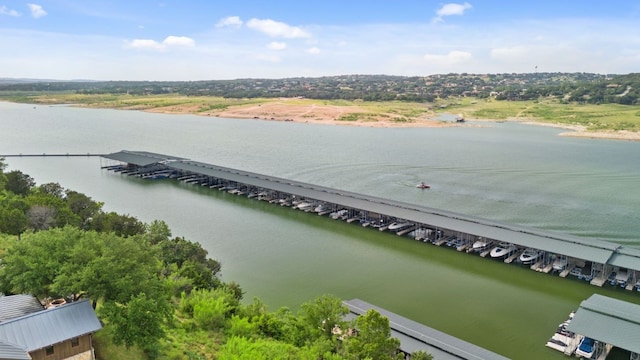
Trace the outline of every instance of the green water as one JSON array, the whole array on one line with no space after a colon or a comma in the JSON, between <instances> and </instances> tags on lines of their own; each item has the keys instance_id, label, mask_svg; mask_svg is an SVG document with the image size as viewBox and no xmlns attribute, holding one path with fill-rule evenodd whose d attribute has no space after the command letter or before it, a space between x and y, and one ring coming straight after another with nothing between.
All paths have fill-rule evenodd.
<instances>
[{"instance_id":1,"label":"green water","mask_svg":"<svg viewBox=\"0 0 640 360\"><path fill-rule=\"evenodd\" d=\"M376 129L217 119L189 116L167 116L135 112L27 106L0 103L0 153L112 152L124 149L155 151L252 171L515 223L628 244L639 244L640 223L637 213L640 197L639 143L557 138L557 130L512 124L497 124L495 128L417 129ZM562 321L594 292L640 304L640 295L617 288L598 288L574 279L565 279L385 233L262 202L171 181L144 181L102 171L99 158L7 158L11 170L17 168L33 176L38 183L55 182L105 202L105 209L133 215L144 221L164 219L176 235L201 242L211 255L222 262L224 279L240 282L249 301L254 295L263 299L273 310L281 306L295 307L321 294L331 293L345 299L356 297L514 359L558 359L565 357L543 345ZM433 186L430 191L416 191L414 184L425 179Z\"/></svg>"}]
</instances>

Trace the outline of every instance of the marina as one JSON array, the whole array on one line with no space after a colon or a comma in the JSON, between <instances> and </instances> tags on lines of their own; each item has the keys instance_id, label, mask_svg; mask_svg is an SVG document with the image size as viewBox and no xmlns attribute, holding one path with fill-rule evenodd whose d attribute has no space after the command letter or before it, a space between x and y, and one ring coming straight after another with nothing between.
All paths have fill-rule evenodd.
<instances>
[{"instance_id":1,"label":"marina","mask_svg":"<svg viewBox=\"0 0 640 360\"><path fill-rule=\"evenodd\" d=\"M599 239L628 246L638 246L637 200L640 193L636 185L640 169L628 165L636 160L638 143L564 138L556 135L560 130L505 122L487 128L399 129L359 128L229 119L67 107L47 107L35 112L27 105L0 103L7 120L0 123L2 154L103 153L132 148L175 155L232 168L441 209L512 224L579 236L582 240ZM462 251L422 241L427 231L401 236L345 220L334 220L325 212L322 216L288 207L172 179L158 181L99 169L107 162L97 157L6 157L8 167L31 175L39 184L55 182L105 203L104 210L133 215L145 222L165 220L174 234L201 243L213 258L222 262L224 280L240 282L249 301L257 295L273 310L283 305L295 310L302 303L322 294L334 294L343 299L360 298L416 321L511 358L562 359L564 354L543 346L560 322L593 292L638 303L637 293L605 282L601 289L575 277L558 278L558 271L530 271L530 265L478 256L483 252ZM420 190L414 186L422 180L432 185L430 190Z\"/></svg>"},{"instance_id":2,"label":"marina","mask_svg":"<svg viewBox=\"0 0 640 360\"><path fill-rule=\"evenodd\" d=\"M141 151L123 151L105 155L105 159L115 162L102 167L112 172L148 179L161 178L172 178L186 183L219 190L305 211L327 215L331 218L394 233L400 236L410 235L417 240L439 246L445 245L460 251L471 249L475 253L508 263L532 264L531 269L540 272L557 272L560 277L572 276L596 286L603 286L608 278L610 284L619 286L630 291L640 291L640 250L612 243L496 222L452 212L411 204L270 176L198 162L179 157Z\"/></svg>"}]
</instances>

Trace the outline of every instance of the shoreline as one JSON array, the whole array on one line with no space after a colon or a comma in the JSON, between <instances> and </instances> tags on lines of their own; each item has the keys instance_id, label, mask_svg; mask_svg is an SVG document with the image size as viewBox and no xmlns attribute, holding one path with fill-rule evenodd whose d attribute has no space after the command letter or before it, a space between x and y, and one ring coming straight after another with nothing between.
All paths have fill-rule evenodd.
<instances>
[{"instance_id":1,"label":"shoreline","mask_svg":"<svg viewBox=\"0 0 640 360\"><path fill-rule=\"evenodd\" d=\"M249 119L267 121L277 121L339 126L353 126L387 128L436 128L470 126L484 126L477 123L517 122L524 124L557 128L568 130L558 134L558 136L597 139L640 141L640 132L620 131L589 131L584 126L543 122L532 119L510 118L504 120L484 119L467 119L477 124L471 124L467 122L460 123L437 120L433 114L424 115L407 122L379 119L367 121L359 120L351 121L339 120L341 115L359 113L367 110L357 106L320 105L316 104L306 105L298 105L286 104L283 100L271 103L231 107L225 110L201 112L191 111L183 107L177 106L142 109L147 112L167 114L186 114L242 120Z\"/></svg>"},{"instance_id":2,"label":"shoreline","mask_svg":"<svg viewBox=\"0 0 640 360\"><path fill-rule=\"evenodd\" d=\"M251 104L233 105L218 109L202 110L201 104L179 104L156 107L136 105L124 107L106 105L69 103L65 105L89 108L105 108L119 110L134 110L152 113L186 115L186 114L219 118L290 122L324 125L369 127L382 128L437 128L471 126L483 127L482 123L513 122L538 126L552 127L566 130L557 136L596 139L640 141L640 132L607 130L597 131L588 131L585 126L544 122L529 118L483 119L467 118L467 122L460 123L437 120L438 114L425 106L422 113L416 116L404 116L395 110L373 108L366 106L371 104L336 105L322 104L323 100L306 99L306 103L300 103L288 98L281 98L276 100ZM46 102L37 102L33 105L52 105L65 103L50 100Z\"/></svg>"}]
</instances>

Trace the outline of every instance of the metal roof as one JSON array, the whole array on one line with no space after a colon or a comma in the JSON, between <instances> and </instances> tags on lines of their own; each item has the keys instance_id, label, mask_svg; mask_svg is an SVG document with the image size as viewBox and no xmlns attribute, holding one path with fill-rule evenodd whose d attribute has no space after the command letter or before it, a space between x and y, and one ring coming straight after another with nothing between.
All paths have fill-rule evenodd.
<instances>
[{"instance_id":1,"label":"metal roof","mask_svg":"<svg viewBox=\"0 0 640 360\"><path fill-rule=\"evenodd\" d=\"M122 151L114 153L103 155L103 157L109 159L124 162L135 165L140 166L145 166L165 161L185 160L182 158L166 155L142 151L134 151L122 150Z\"/></svg>"},{"instance_id":2,"label":"metal roof","mask_svg":"<svg viewBox=\"0 0 640 360\"><path fill-rule=\"evenodd\" d=\"M34 296L23 294L18 295L0 296L0 323L15 318L35 312L42 311L44 308Z\"/></svg>"},{"instance_id":3,"label":"metal roof","mask_svg":"<svg viewBox=\"0 0 640 360\"><path fill-rule=\"evenodd\" d=\"M640 305L635 304L607 297L594 293L591 297L581 303L573 318L567 327L568 330L621 348L636 353L640 353Z\"/></svg>"},{"instance_id":4,"label":"metal roof","mask_svg":"<svg viewBox=\"0 0 640 360\"><path fill-rule=\"evenodd\" d=\"M633 248L620 246L614 253L609 262L610 265L637 270L640 270L638 267L638 263L640 258L640 249Z\"/></svg>"},{"instance_id":5,"label":"metal roof","mask_svg":"<svg viewBox=\"0 0 640 360\"><path fill-rule=\"evenodd\" d=\"M29 314L0 323L0 341L14 344L29 352L49 346L80 336L98 331L102 326L88 300L83 300Z\"/></svg>"},{"instance_id":6,"label":"metal roof","mask_svg":"<svg viewBox=\"0 0 640 360\"><path fill-rule=\"evenodd\" d=\"M1 340L0 341L0 360L32 360L31 356L27 352L27 351L23 349L16 345L10 344Z\"/></svg>"},{"instance_id":7,"label":"metal roof","mask_svg":"<svg viewBox=\"0 0 640 360\"><path fill-rule=\"evenodd\" d=\"M406 318L371 304L359 299L354 299L343 302L349 309L352 314L359 315L365 314L370 309L374 309L389 320L391 331L391 336L400 340L400 349L408 353L412 353L418 350L422 350L433 355L435 359L444 360L458 360L462 359L467 360L504 360L508 358L429 327Z\"/></svg>"},{"instance_id":8,"label":"metal roof","mask_svg":"<svg viewBox=\"0 0 640 360\"><path fill-rule=\"evenodd\" d=\"M626 268L640 270L640 249L636 252L632 249L628 251L621 250L621 245L596 239L587 239L567 234L558 233L494 221L439 209L370 196L266 175L243 171L185 159L173 161L180 158L160 154L141 152L127 152L144 158L148 157L158 162L165 161L168 168L214 177L271 190L372 212L444 229L452 230L527 247L531 247L552 253L564 255L603 264L608 263L616 250L619 255L614 261L626 264ZM150 160L141 162L150 164Z\"/></svg>"}]
</instances>

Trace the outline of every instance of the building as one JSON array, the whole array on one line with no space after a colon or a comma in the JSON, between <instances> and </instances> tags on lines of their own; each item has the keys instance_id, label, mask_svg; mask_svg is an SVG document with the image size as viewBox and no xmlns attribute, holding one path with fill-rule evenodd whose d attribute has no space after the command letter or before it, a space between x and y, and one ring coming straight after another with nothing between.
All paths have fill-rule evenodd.
<instances>
[{"instance_id":1,"label":"building","mask_svg":"<svg viewBox=\"0 0 640 360\"><path fill-rule=\"evenodd\" d=\"M27 295L0 296L0 360L24 360L28 359L37 360L41 359L52 360L95 360L92 342L92 334L103 328L88 300L77 301L46 309L33 296Z\"/></svg>"}]
</instances>

